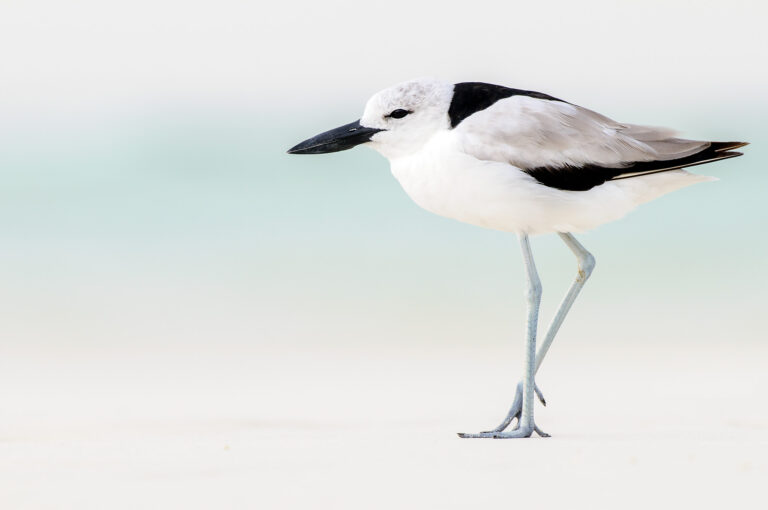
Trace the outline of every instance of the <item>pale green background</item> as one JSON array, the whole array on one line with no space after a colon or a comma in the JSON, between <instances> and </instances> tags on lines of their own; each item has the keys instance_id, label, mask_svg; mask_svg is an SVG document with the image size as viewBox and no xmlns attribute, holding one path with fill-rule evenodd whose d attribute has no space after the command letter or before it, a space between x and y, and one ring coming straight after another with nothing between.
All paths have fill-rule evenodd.
<instances>
[{"instance_id":1,"label":"pale green background","mask_svg":"<svg viewBox=\"0 0 768 510\"><path fill-rule=\"evenodd\" d=\"M350 341L364 347L382 340L359 335L360 329L376 323L376 334L414 342L507 342L509 330L522 309L522 270L514 236L464 225L423 212L409 200L389 173L387 161L368 149L315 157L285 155L285 149L318 131L352 120L366 97L357 97L331 111L322 101L305 115L278 112L273 108L148 110L69 129L60 125L40 133L36 127L6 134L0 161L3 175L0 221L4 348L66 351L87 345L109 350L146 341L159 348L196 341L207 345L220 327L228 331L224 342L236 339L253 346ZM763 338L762 313L768 281L765 190L768 184L764 101L752 103L724 94L720 104L663 105L667 110L635 111L630 103L615 108L622 119L677 126L696 138L751 141L744 157L695 169L722 180L693 186L640 208L626 218L580 237L597 257L598 267L570 321L584 321L605 333L676 338L680 328L690 328L699 341L726 341L734 345ZM574 274L574 259L555 237L537 237L533 243L545 286L545 310L550 310Z\"/></svg>"}]
</instances>

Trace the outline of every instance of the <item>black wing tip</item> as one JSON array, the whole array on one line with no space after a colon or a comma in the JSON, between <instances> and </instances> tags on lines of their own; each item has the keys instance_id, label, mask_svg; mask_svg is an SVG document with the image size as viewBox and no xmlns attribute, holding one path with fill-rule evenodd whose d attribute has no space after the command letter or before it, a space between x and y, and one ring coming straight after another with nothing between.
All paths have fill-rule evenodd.
<instances>
[{"instance_id":1,"label":"black wing tip","mask_svg":"<svg viewBox=\"0 0 768 510\"><path fill-rule=\"evenodd\" d=\"M712 142L710 146L700 152L686 157L673 160L636 162L622 168L604 167L597 165L587 165L579 167L568 165L560 167L538 167L523 170L542 184L549 187L570 191L586 191L609 180L617 180L631 178L690 167L742 156L742 152L729 150L745 146L746 142Z\"/></svg>"},{"instance_id":2,"label":"black wing tip","mask_svg":"<svg viewBox=\"0 0 768 510\"><path fill-rule=\"evenodd\" d=\"M710 142L710 146L709 149L719 153L729 151L743 147L749 145L749 142L738 142L735 141L731 142Z\"/></svg>"}]
</instances>

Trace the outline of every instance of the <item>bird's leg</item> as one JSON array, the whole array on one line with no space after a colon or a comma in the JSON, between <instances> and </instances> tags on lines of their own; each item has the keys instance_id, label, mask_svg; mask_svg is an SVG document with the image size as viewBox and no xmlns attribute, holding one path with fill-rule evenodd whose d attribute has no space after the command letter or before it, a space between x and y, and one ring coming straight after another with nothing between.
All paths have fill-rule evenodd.
<instances>
[{"instance_id":1,"label":"bird's leg","mask_svg":"<svg viewBox=\"0 0 768 510\"><path fill-rule=\"evenodd\" d=\"M594 269L596 259L569 233L558 233L561 238L571 250L577 258L578 268L577 276L566 294L548 328L544 340L539 348L536 358L535 372L537 372L562 323L579 293ZM504 421L491 432L499 432L505 430L516 417L520 421L522 409L523 381L517 384L514 401ZM547 405L539 389L535 387L538 396L542 403Z\"/></svg>"},{"instance_id":2,"label":"bird's leg","mask_svg":"<svg viewBox=\"0 0 768 510\"><path fill-rule=\"evenodd\" d=\"M576 277L560 305L556 314L549 326L544 340L542 343L536 356L536 365L535 370L537 372L569 310L595 267L595 258L576 239L571 233L559 233L560 237L571 250L577 258L578 270Z\"/></svg>"},{"instance_id":3,"label":"bird's leg","mask_svg":"<svg viewBox=\"0 0 768 510\"><path fill-rule=\"evenodd\" d=\"M539 307L541 299L542 287L536 269L527 234L520 234L520 241L527 278L526 296L527 300L527 319L524 364L524 376L521 389L522 397L521 412L517 427L509 432L500 431L482 432L478 434L458 434L464 438L511 438L530 437L535 429L540 435L544 435L536 426L534 420L534 401L535 383L534 379L536 368L536 339Z\"/></svg>"}]
</instances>

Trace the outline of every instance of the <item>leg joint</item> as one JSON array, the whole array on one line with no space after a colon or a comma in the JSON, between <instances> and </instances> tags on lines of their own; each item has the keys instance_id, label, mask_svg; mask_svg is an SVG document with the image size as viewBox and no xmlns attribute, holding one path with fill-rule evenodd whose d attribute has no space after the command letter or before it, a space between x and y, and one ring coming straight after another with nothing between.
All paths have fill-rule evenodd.
<instances>
[{"instance_id":1,"label":"leg joint","mask_svg":"<svg viewBox=\"0 0 768 510\"><path fill-rule=\"evenodd\" d=\"M579 258L578 264L579 280L585 281L592 273L596 263L594 256L588 252L584 252L586 253Z\"/></svg>"},{"instance_id":2,"label":"leg joint","mask_svg":"<svg viewBox=\"0 0 768 510\"><path fill-rule=\"evenodd\" d=\"M535 279L531 279L528 283L525 294L527 299L532 300L539 301L541 298L543 292L542 287L540 280L537 278Z\"/></svg>"}]
</instances>

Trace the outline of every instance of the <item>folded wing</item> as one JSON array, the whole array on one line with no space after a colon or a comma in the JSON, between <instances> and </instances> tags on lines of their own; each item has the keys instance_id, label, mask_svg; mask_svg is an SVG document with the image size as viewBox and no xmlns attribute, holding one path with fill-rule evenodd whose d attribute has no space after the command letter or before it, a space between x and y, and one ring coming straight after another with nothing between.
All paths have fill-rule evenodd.
<instances>
[{"instance_id":1,"label":"folded wing","mask_svg":"<svg viewBox=\"0 0 768 510\"><path fill-rule=\"evenodd\" d=\"M677 169L742 155L732 150L747 145L741 142L719 142L699 141L676 138L674 132L668 129L619 123L595 112L554 98L544 99L529 94L506 97L464 118L453 130L463 151L481 160L505 162L519 168L547 186L566 190L583 191L613 179L618 179Z\"/></svg>"}]
</instances>

